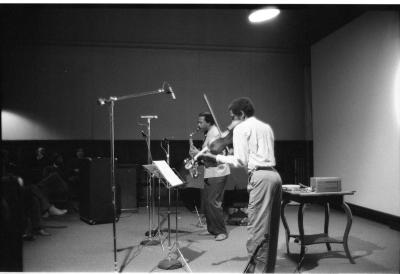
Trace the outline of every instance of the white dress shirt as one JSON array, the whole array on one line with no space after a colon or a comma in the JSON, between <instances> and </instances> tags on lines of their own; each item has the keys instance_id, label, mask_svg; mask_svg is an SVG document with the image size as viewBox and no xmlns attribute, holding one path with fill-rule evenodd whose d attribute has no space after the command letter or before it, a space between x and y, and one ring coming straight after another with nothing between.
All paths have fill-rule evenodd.
<instances>
[{"instance_id":1,"label":"white dress shirt","mask_svg":"<svg viewBox=\"0 0 400 274\"><path fill-rule=\"evenodd\" d=\"M274 136L272 128L267 124L254 117L249 117L234 128L233 133L233 141L234 155L217 155L216 158L218 162L225 163L232 165L235 167L245 167L250 171L255 169L258 167L271 167L275 166L274 145Z\"/></svg>"},{"instance_id":2,"label":"white dress shirt","mask_svg":"<svg viewBox=\"0 0 400 274\"><path fill-rule=\"evenodd\" d=\"M220 177L225 176L230 174L230 169L228 165L227 164L223 164L219 163L216 167L206 167L204 170L204 178L209 178ZM213 124L208 131L204 142L202 148L204 148L220 137L220 134L217 127Z\"/></svg>"}]
</instances>

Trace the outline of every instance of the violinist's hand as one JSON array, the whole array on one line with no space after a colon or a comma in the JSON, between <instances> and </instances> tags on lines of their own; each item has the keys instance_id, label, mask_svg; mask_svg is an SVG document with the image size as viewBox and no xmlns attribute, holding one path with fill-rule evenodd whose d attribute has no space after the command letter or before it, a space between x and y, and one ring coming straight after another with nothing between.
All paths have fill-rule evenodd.
<instances>
[{"instance_id":1,"label":"violinist's hand","mask_svg":"<svg viewBox=\"0 0 400 274\"><path fill-rule=\"evenodd\" d=\"M211 159L216 161L216 155L213 154L209 152L204 152L206 153L202 154L202 157L205 158Z\"/></svg>"}]
</instances>

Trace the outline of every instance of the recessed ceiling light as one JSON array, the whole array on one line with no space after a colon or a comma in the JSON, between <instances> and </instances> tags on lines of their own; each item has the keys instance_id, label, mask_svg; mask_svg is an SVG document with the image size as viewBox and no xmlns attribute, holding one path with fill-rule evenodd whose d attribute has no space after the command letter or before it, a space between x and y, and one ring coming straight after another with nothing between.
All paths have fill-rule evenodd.
<instances>
[{"instance_id":1,"label":"recessed ceiling light","mask_svg":"<svg viewBox=\"0 0 400 274\"><path fill-rule=\"evenodd\" d=\"M250 22L255 23L260 23L271 19L279 15L280 11L279 9L275 8L263 8L254 11L250 14L248 18Z\"/></svg>"}]
</instances>

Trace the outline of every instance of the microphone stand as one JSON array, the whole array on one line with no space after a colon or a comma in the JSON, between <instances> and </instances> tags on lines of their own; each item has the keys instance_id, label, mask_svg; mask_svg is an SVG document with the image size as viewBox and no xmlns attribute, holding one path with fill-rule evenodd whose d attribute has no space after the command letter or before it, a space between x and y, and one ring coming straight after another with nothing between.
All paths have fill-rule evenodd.
<instances>
[{"instance_id":1,"label":"microphone stand","mask_svg":"<svg viewBox=\"0 0 400 274\"><path fill-rule=\"evenodd\" d=\"M168 247L172 246L171 245L170 235L171 233L170 218L171 210L170 212L171 200L171 191L169 187L168 190L168 208L167 212L168 228ZM166 155L166 161L169 166L170 164L170 150L169 141L166 141L167 147L166 151L161 142L161 147L165 153Z\"/></svg>"},{"instance_id":2,"label":"microphone stand","mask_svg":"<svg viewBox=\"0 0 400 274\"><path fill-rule=\"evenodd\" d=\"M102 105L109 104L109 103L123 100L140 97L150 95L163 93L167 93L165 89L159 89L157 90L151 91L134 94L127 95L118 97L114 96L110 96L109 98L98 98L97 103L98 101L98 104L102 106Z\"/></svg>"},{"instance_id":3,"label":"microphone stand","mask_svg":"<svg viewBox=\"0 0 400 274\"><path fill-rule=\"evenodd\" d=\"M154 193L153 186L154 178L152 175L148 175L148 179L147 198L147 209L149 220L149 229L147 233L146 232L148 239L141 241L140 244L143 245L150 246L159 244L161 241L154 239L153 240L154 233L153 228L154 206L155 201L154 200ZM147 119L147 130L146 141L148 150L148 154L147 163L150 164L152 163L151 148L151 119L157 118L157 116L152 116L148 115L150 116L143 116L141 117Z\"/></svg>"},{"instance_id":4,"label":"microphone stand","mask_svg":"<svg viewBox=\"0 0 400 274\"><path fill-rule=\"evenodd\" d=\"M113 248L114 254L114 272L118 272L117 250L116 245L117 245L116 240L116 220L117 216L116 209L116 198L115 175L115 147L114 142L115 144L114 127L114 101L110 101L109 109L110 127L111 152L111 158L110 162L111 170L111 186L112 192L113 198L112 196L113 214L113 244L114 250Z\"/></svg>"},{"instance_id":5,"label":"microphone stand","mask_svg":"<svg viewBox=\"0 0 400 274\"><path fill-rule=\"evenodd\" d=\"M113 216L113 243L114 265L114 271L118 273L117 246L116 237L117 239L116 230L116 219L117 217L116 200L115 171L115 138L114 134L115 130L114 125L114 106L116 102L128 99L140 97L150 95L164 93L169 93L171 92L167 89L162 88L157 90L127 95L118 97L112 96L108 98L98 98L97 102L101 106L107 104L109 107L110 136L110 151L111 155L110 164L111 175L110 177L112 194Z\"/></svg>"}]
</instances>

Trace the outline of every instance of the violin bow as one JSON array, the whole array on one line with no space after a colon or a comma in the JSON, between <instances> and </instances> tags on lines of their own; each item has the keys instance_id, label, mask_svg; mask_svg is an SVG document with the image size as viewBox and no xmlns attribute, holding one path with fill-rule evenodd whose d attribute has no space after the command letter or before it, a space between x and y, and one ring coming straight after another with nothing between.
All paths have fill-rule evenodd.
<instances>
[{"instance_id":1,"label":"violin bow","mask_svg":"<svg viewBox=\"0 0 400 274\"><path fill-rule=\"evenodd\" d=\"M222 133L220 129L219 125L215 116L212 108L210 104L206 95L207 94L203 94L203 96L205 100L211 114L214 120L216 126L220 134L221 137L222 135ZM207 146L204 148L196 154L193 158L196 162L198 158L199 157L205 153L205 152L209 150L209 149Z\"/></svg>"},{"instance_id":2,"label":"violin bow","mask_svg":"<svg viewBox=\"0 0 400 274\"><path fill-rule=\"evenodd\" d=\"M203 94L203 96L209 109L212 116L215 122L215 124L220 134L221 137L222 135L222 133L217 120L212 108L209 102L206 94Z\"/></svg>"}]
</instances>

